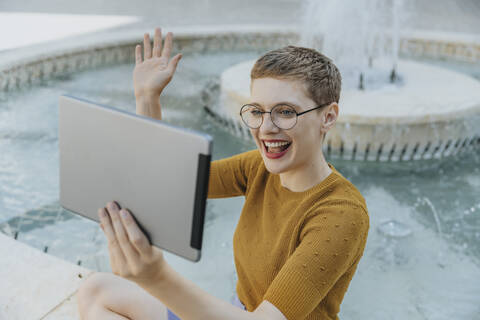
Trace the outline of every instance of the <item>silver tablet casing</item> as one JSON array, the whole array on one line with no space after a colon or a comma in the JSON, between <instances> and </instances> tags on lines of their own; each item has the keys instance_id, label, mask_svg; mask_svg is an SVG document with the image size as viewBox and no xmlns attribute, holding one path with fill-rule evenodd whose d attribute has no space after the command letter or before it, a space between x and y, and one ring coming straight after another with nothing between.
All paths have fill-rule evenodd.
<instances>
[{"instance_id":1,"label":"silver tablet casing","mask_svg":"<svg viewBox=\"0 0 480 320\"><path fill-rule=\"evenodd\" d=\"M64 95L59 100L60 203L63 207L85 217L98 222L98 209L106 206L109 201L116 201L121 207L129 209L152 244L167 251L195 262L200 260L212 143L212 139L209 135L167 124L162 121L130 113L70 96Z\"/></svg>"}]
</instances>

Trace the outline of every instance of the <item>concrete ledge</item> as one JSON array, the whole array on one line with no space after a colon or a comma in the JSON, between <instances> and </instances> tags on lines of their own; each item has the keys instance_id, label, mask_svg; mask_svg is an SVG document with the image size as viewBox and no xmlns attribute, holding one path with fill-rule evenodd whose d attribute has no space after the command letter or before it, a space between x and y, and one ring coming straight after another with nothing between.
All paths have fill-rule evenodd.
<instances>
[{"instance_id":1,"label":"concrete ledge","mask_svg":"<svg viewBox=\"0 0 480 320\"><path fill-rule=\"evenodd\" d=\"M41 319L79 319L75 295L80 285L93 271L67 262L24 244L0 233L0 254L3 258L0 270L1 287L0 292L0 319L10 320Z\"/></svg>"},{"instance_id":2,"label":"concrete ledge","mask_svg":"<svg viewBox=\"0 0 480 320\"><path fill-rule=\"evenodd\" d=\"M22 50L9 50L0 52L0 92L14 90L37 82L43 79L48 79L64 73L76 72L119 63L134 63L134 45L141 43L143 33L150 30L136 27L128 30L74 37L22 48ZM300 40L298 25L256 25L224 25L177 27L163 27L164 31L172 31L175 37L173 52L183 51L182 53L248 50L268 50L273 48L290 44L298 44ZM480 61L480 40L477 35L436 32L416 31L412 30L402 36L400 46L400 54L404 57L428 58L440 60L448 60L469 63L476 63Z\"/></svg>"}]
</instances>

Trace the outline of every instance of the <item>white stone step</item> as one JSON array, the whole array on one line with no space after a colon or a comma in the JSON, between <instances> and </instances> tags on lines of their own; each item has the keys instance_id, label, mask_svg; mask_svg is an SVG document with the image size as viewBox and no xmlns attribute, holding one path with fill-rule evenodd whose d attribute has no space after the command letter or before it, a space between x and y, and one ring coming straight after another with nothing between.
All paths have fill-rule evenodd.
<instances>
[{"instance_id":1,"label":"white stone step","mask_svg":"<svg viewBox=\"0 0 480 320\"><path fill-rule=\"evenodd\" d=\"M0 233L0 319L17 320L30 320L79 319L75 295L80 285L93 271L57 258Z\"/></svg>"}]
</instances>

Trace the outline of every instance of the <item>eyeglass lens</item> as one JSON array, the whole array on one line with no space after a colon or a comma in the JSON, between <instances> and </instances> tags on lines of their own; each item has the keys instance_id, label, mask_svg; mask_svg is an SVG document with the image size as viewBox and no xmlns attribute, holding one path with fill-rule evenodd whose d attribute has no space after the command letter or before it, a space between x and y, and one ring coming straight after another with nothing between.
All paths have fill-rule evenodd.
<instances>
[{"instance_id":1,"label":"eyeglass lens","mask_svg":"<svg viewBox=\"0 0 480 320\"><path fill-rule=\"evenodd\" d=\"M272 109L270 114L272 122L278 127L282 129L289 129L293 127L296 123L297 119L297 114L294 109L290 106L286 105L278 105L273 108ZM247 126L254 129L259 128L262 124L264 112L257 107L253 105L244 105L241 110L241 115L242 119Z\"/></svg>"}]
</instances>

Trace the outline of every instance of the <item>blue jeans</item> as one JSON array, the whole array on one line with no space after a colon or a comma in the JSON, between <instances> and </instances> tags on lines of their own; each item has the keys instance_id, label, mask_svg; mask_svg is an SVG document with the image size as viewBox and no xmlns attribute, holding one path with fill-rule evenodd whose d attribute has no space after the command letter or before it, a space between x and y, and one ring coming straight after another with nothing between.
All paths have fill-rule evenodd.
<instances>
[{"instance_id":1,"label":"blue jeans","mask_svg":"<svg viewBox=\"0 0 480 320\"><path fill-rule=\"evenodd\" d=\"M246 310L245 306L242 303L238 298L239 297L235 294L233 301L231 301L232 304L244 310ZM167 308L168 312L168 320L182 320L176 316L172 311Z\"/></svg>"}]
</instances>

